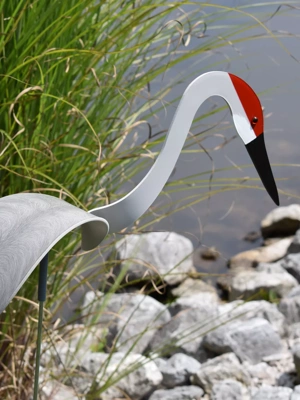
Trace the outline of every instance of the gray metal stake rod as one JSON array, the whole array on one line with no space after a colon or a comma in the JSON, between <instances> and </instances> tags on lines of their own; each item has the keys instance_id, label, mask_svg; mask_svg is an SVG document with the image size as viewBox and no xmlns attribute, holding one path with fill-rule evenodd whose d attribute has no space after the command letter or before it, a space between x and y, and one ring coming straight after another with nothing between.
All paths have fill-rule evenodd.
<instances>
[{"instance_id":1,"label":"gray metal stake rod","mask_svg":"<svg viewBox=\"0 0 300 400\"><path fill-rule=\"evenodd\" d=\"M41 261L40 264L39 272L38 295L39 307L38 330L37 338L36 357L35 373L34 386L34 393L33 400L38 400L39 379L40 361L41 349L42 333L43 313L43 309L44 303L46 299L47 275L48 265L48 253Z\"/></svg>"}]
</instances>

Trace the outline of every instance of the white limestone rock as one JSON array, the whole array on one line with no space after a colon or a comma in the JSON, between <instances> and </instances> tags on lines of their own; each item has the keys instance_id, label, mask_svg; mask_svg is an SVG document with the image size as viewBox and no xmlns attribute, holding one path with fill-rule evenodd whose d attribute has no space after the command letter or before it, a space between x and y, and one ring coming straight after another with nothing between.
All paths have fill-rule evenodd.
<instances>
[{"instance_id":1,"label":"white limestone rock","mask_svg":"<svg viewBox=\"0 0 300 400\"><path fill-rule=\"evenodd\" d=\"M298 377L300 377L300 344L296 344L293 348L292 350L294 362L296 370Z\"/></svg>"},{"instance_id":2,"label":"white limestone rock","mask_svg":"<svg viewBox=\"0 0 300 400\"><path fill-rule=\"evenodd\" d=\"M142 278L147 274L157 278L162 279L170 286L180 284L186 278L189 273L195 272L192 256L194 250L192 242L188 238L173 232L154 232L145 234L128 236L116 243L116 248L117 258L122 262L115 269L117 275L120 269L128 267L127 276L128 281Z\"/></svg>"},{"instance_id":3,"label":"white limestone rock","mask_svg":"<svg viewBox=\"0 0 300 400\"><path fill-rule=\"evenodd\" d=\"M118 341L116 345L118 350L126 351L130 349L136 353L143 353L152 339L156 331L170 320L171 316L166 306L149 296L133 293L128 293L114 294L107 297L100 292L95 292L91 291L86 294L82 310L83 321L90 321L103 307L103 312L97 317L95 322L98 322L107 327L108 333L106 339L109 347L118 335Z\"/></svg>"},{"instance_id":4,"label":"white limestone rock","mask_svg":"<svg viewBox=\"0 0 300 400\"><path fill-rule=\"evenodd\" d=\"M261 223L261 229L263 237L275 237L292 235L299 229L300 225L300 205L296 204L294 204L284 207L278 207L274 209L269 213L266 216Z\"/></svg>"},{"instance_id":5,"label":"white limestone rock","mask_svg":"<svg viewBox=\"0 0 300 400\"><path fill-rule=\"evenodd\" d=\"M298 323L294 323L288 326L287 331L288 338L292 340L297 341L300 339L300 322L296 322Z\"/></svg>"},{"instance_id":6,"label":"white limestone rock","mask_svg":"<svg viewBox=\"0 0 300 400\"><path fill-rule=\"evenodd\" d=\"M263 290L267 291L272 290L280 297L282 297L298 284L297 280L283 269L279 264L259 264L256 270L252 271L252 270L241 271L232 277L230 296L230 301L236 300L238 298L242 298L246 299L256 294Z\"/></svg>"},{"instance_id":7,"label":"white limestone rock","mask_svg":"<svg viewBox=\"0 0 300 400\"><path fill-rule=\"evenodd\" d=\"M211 400L250 400L249 394L247 388L239 382L236 381L231 379L228 379L217 383L213 385L212 390L211 396Z\"/></svg>"},{"instance_id":8,"label":"white limestone rock","mask_svg":"<svg viewBox=\"0 0 300 400\"><path fill-rule=\"evenodd\" d=\"M214 385L227 379L232 379L241 383L245 386L251 386L251 381L249 373L245 370L234 353L228 353L214 358L201 365L201 367L191 378L192 384L196 384L203 388L205 392L210 394Z\"/></svg>"},{"instance_id":9,"label":"white limestone rock","mask_svg":"<svg viewBox=\"0 0 300 400\"><path fill-rule=\"evenodd\" d=\"M194 308L188 308L173 316L171 320L155 333L149 345L150 350L155 353L156 353L158 349L163 349L165 355L171 355L177 352L181 352L193 356L197 357L203 337L210 329L212 329L218 325L217 314L218 310L216 305L212 304L211 306L205 305Z\"/></svg>"},{"instance_id":10,"label":"white limestone rock","mask_svg":"<svg viewBox=\"0 0 300 400\"><path fill-rule=\"evenodd\" d=\"M287 324L291 325L295 323L299 323L300 321L300 295L298 296L292 296L290 297L288 296L282 299L281 300L278 306L279 311L285 316L287 323Z\"/></svg>"},{"instance_id":11,"label":"white limestone rock","mask_svg":"<svg viewBox=\"0 0 300 400\"><path fill-rule=\"evenodd\" d=\"M284 257L287 253L288 249L294 239L292 237L280 240L267 246L264 246L253 249L239 253L234 256L230 259L229 265L231 269L241 268L246 269L254 268L260 263L270 263L278 260Z\"/></svg>"},{"instance_id":12,"label":"white limestone rock","mask_svg":"<svg viewBox=\"0 0 300 400\"><path fill-rule=\"evenodd\" d=\"M296 254L288 254L282 261L281 259L280 265L298 281L296 282L300 282L300 254L298 253L294 253Z\"/></svg>"},{"instance_id":13,"label":"white limestone rock","mask_svg":"<svg viewBox=\"0 0 300 400\"><path fill-rule=\"evenodd\" d=\"M41 387L40 385L41 393L41 400L78 400L81 398L76 395L76 393L73 388L72 388L68 386L64 385L57 381L53 380L49 381L44 385Z\"/></svg>"},{"instance_id":14,"label":"white limestone rock","mask_svg":"<svg viewBox=\"0 0 300 400\"><path fill-rule=\"evenodd\" d=\"M246 321L236 321L226 324L207 334L203 341L203 346L217 354L221 354L233 351L240 360L255 364L262 361L264 357L282 352L283 348L280 337L274 330L269 322L260 318L256 318Z\"/></svg>"},{"instance_id":15,"label":"white limestone rock","mask_svg":"<svg viewBox=\"0 0 300 400\"><path fill-rule=\"evenodd\" d=\"M296 385L298 386L295 386L291 397L290 400L300 400L300 385Z\"/></svg>"},{"instance_id":16,"label":"white limestone rock","mask_svg":"<svg viewBox=\"0 0 300 400\"><path fill-rule=\"evenodd\" d=\"M165 387L170 388L177 386L189 384L189 380L190 376L198 371L201 365L198 361L191 357L181 353L177 353L172 356L165 364L159 368L163 376L163 380L162 383Z\"/></svg>"},{"instance_id":17,"label":"white limestone rock","mask_svg":"<svg viewBox=\"0 0 300 400\"><path fill-rule=\"evenodd\" d=\"M157 388L161 384L163 377L156 364L143 356L138 354L113 353L112 355L101 353L87 353L83 360L83 364L89 373L91 373L95 377L100 388L106 382L108 377L113 375L114 378L122 378L116 382L115 385L100 395L106 400L113 400L118 397L122 398L124 393L132 400L139 400Z\"/></svg>"},{"instance_id":18,"label":"white limestone rock","mask_svg":"<svg viewBox=\"0 0 300 400\"><path fill-rule=\"evenodd\" d=\"M290 400L290 398L293 392L293 390L289 388L285 387L280 387L278 386L274 387L265 385L258 389L255 393L251 398L251 400Z\"/></svg>"},{"instance_id":19,"label":"white limestone rock","mask_svg":"<svg viewBox=\"0 0 300 400\"><path fill-rule=\"evenodd\" d=\"M172 288L171 292L174 297L189 297L195 295L207 293L211 293L216 296L215 297L216 301L218 301L218 297L216 289L212 286L200 279L195 279L188 277L181 283L178 287Z\"/></svg>"},{"instance_id":20,"label":"white limestone rock","mask_svg":"<svg viewBox=\"0 0 300 400\"><path fill-rule=\"evenodd\" d=\"M271 324L273 328L280 336L284 336L286 332L285 326L286 324L284 315L279 311L276 305L264 300L251 301L245 302L241 300L235 300L235 301L228 303L220 305L218 309L219 311L219 318L220 322L224 323L228 322L232 320L236 320L245 321L254 318L262 318L266 320Z\"/></svg>"},{"instance_id":21,"label":"white limestone rock","mask_svg":"<svg viewBox=\"0 0 300 400\"><path fill-rule=\"evenodd\" d=\"M286 348L282 353L275 354L264 358L263 357L263 361L276 370L276 385L279 386L290 387L294 387L296 383L296 372L292 352Z\"/></svg>"},{"instance_id":22,"label":"white limestone rock","mask_svg":"<svg viewBox=\"0 0 300 400\"><path fill-rule=\"evenodd\" d=\"M204 292L202 293L194 294L190 296L182 297L179 298L175 301L169 306L169 310L172 316L173 316L184 310L192 308L202 308L206 306L212 309L215 304L215 309L217 309L217 305L219 304L219 300L215 293L211 292Z\"/></svg>"},{"instance_id":23,"label":"white limestone rock","mask_svg":"<svg viewBox=\"0 0 300 400\"><path fill-rule=\"evenodd\" d=\"M203 396L204 392L203 391L200 387L190 385L192 386L184 386L178 387L171 389L165 390L163 389L157 390L150 396L149 400L204 400Z\"/></svg>"},{"instance_id":24,"label":"white limestone rock","mask_svg":"<svg viewBox=\"0 0 300 400\"><path fill-rule=\"evenodd\" d=\"M254 386L259 387L263 385L266 385L275 386L278 374L278 372L276 368L269 365L265 362L261 362L254 365L248 362L245 362L242 364L247 371L248 371L251 377L251 381Z\"/></svg>"},{"instance_id":25,"label":"white limestone rock","mask_svg":"<svg viewBox=\"0 0 300 400\"><path fill-rule=\"evenodd\" d=\"M298 229L295 234L293 238L292 242L288 249L288 253L300 253L300 229Z\"/></svg>"}]
</instances>

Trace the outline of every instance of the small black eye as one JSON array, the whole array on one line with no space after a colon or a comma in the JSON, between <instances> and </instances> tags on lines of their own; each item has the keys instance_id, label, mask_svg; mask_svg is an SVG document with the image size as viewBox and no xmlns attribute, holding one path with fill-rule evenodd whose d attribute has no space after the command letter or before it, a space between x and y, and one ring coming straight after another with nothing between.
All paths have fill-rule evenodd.
<instances>
[{"instance_id":1,"label":"small black eye","mask_svg":"<svg viewBox=\"0 0 300 400\"><path fill-rule=\"evenodd\" d=\"M253 117L252 122L252 124L256 124L258 122L258 118L257 117Z\"/></svg>"}]
</instances>

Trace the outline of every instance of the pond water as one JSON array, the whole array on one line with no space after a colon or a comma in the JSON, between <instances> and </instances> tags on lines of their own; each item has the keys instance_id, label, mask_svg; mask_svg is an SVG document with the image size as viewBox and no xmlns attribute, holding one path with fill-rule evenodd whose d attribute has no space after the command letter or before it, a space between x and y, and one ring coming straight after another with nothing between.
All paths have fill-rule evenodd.
<instances>
[{"instance_id":1,"label":"pond water","mask_svg":"<svg viewBox=\"0 0 300 400\"><path fill-rule=\"evenodd\" d=\"M266 23L267 29L278 32L284 48L272 38L260 38L223 47L193 67L190 62L171 69L164 79L172 79L180 73L184 82L173 89L171 95L175 98L181 95L188 84L193 80L194 76L189 76L185 79L184 74L195 72L195 76L199 74L199 68L204 72L217 69L225 70L238 75L247 81L259 95L264 108L265 122L265 137L267 149L279 191L281 206L300 202L299 176L300 172L300 139L299 135L300 95L300 57L300 9L290 9L285 7ZM204 262L196 253L195 262L199 271L212 273L225 272L228 258L237 253L257 246L260 242L252 243L242 240L246 233L259 230L260 222L265 215L275 207L268 195L262 188L259 180L251 183L258 187L220 193L187 209L174 214L153 225L146 230L173 230L183 234L191 239L196 247L201 250L207 246L216 246L222 255L216 262ZM223 142L223 138L214 136L200 143L207 149L212 159L215 169L237 166L251 163L242 141L237 137L221 149L212 150ZM171 180L191 175L201 171L206 171L212 169L212 160L204 153L197 154L181 154ZM236 134L228 111L210 117L211 124L220 123L219 127L211 132L215 134L221 133L228 139ZM239 177L242 182L243 177L257 177L254 167L242 168L237 167L227 172L215 173L212 177ZM159 116L159 123L155 121L156 129L168 129L177 103ZM251 20L243 15L232 13L232 17L226 17L226 23L240 23L251 24ZM213 105L225 105L224 101L213 97L200 109L199 115ZM260 8L260 12L267 12L271 14L276 11L278 5L271 5L271 2L264 2L265 6ZM210 26L207 35L222 35L222 27ZM232 6L250 3L245 1L228 1L219 3ZM260 27L248 32L251 34L265 34L264 29ZM171 201L161 195L156 204ZM199 133L199 127L205 130L207 125L198 125L198 130L192 128L192 133ZM244 11L256 14L258 8L250 8ZM210 67L213 62L221 62L219 67ZM294 166L283 166L279 164L299 164ZM170 197L176 200L181 194ZM247 37L247 32L239 36ZM159 80L157 87L162 84ZM194 149L200 148L195 144Z\"/></svg>"}]
</instances>

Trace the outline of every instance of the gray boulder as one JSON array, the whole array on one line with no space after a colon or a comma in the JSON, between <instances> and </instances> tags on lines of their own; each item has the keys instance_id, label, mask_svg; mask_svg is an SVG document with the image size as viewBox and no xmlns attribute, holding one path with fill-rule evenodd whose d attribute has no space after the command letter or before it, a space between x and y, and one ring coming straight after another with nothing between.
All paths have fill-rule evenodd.
<instances>
[{"instance_id":1,"label":"gray boulder","mask_svg":"<svg viewBox=\"0 0 300 400\"><path fill-rule=\"evenodd\" d=\"M114 353L110 355L102 353L87 353L82 361L84 367L96 380L100 389L107 381L108 377L117 380L114 385L105 391L101 395L104 400L111 400L124 397L124 393L133 400L139 400L154 390L159 386L163 379L162 375L154 362L138 354L134 354Z\"/></svg>"},{"instance_id":2,"label":"gray boulder","mask_svg":"<svg viewBox=\"0 0 300 400\"><path fill-rule=\"evenodd\" d=\"M234 380L228 379L217 383L213 385L212 390L211 396L211 400L249 400L249 396L247 388L239 382L238 382Z\"/></svg>"},{"instance_id":3,"label":"gray boulder","mask_svg":"<svg viewBox=\"0 0 300 400\"><path fill-rule=\"evenodd\" d=\"M231 269L241 268L245 269L254 268L260 263L270 263L278 260L284 257L287 253L288 249L292 242L293 238L285 238L267 246L264 246L239 253L230 259L229 265Z\"/></svg>"},{"instance_id":4,"label":"gray boulder","mask_svg":"<svg viewBox=\"0 0 300 400\"><path fill-rule=\"evenodd\" d=\"M290 399L291 400L300 400L300 385L298 385L294 387L294 390Z\"/></svg>"},{"instance_id":5,"label":"gray boulder","mask_svg":"<svg viewBox=\"0 0 300 400\"><path fill-rule=\"evenodd\" d=\"M289 273L299 282L300 282L300 254L296 253L297 254L290 254L286 256L282 261L281 259L280 265Z\"/></svg>"},{"instance_id":6,"label":"gray boulder","mask_svg":"<svg viewBox=\"0 0 300 400\"><path fill-rule=\"evenodd\" d=\"M217 317L217 308L214 304L210 306L206 305L186 309L177 314L166 324L156 332L149 344L149 348L152 352L157 353L159 349L163 349L164 355L171 355L177 352L182 352L192 356L197 356L204 335L211 329L218 325Z\"/></svg>"},{"instance_id":7,"label":"gray boulder","mask_svg":"<svg viewBox=\"0 0 300 400\"><path fill-rule=\"evenodd\" d=\"M287 332L288 338L292 340L296 340L300 339L300 322L296 322L298 323L294 323L288 326Z\"/></svg>"},{"instance_id":8,"label":"gray boulder","mask_svg":"<svg viewBox=\"0 0 300 400\"><path fill-rule=\"evenodd\" d=\"M161 371L161 369L165 367L167 363L168 360L164 358L160 357L158 357L154 359L153 360L157 366L160 371Z\"/></svg>"},{"instance_id":9,"label":"gray boulder","mask_svg":"<svg viewBox=\"0 0 300 400\"><path fill-rule=\"evenodd\" d=\"M292 242L289 247L288 249L288 253L300 253L300 229L298 229L293 238Z\"/></svg>"},{"instance_id":10,"label":"gray boulder","mask_svg":"<svg viewBox=\"0 0 300 400\"><path fill-rule=\"evenodd\" d=\"M299 378L300 376L300 344L298 344L294 346L292 350L294 363L295 365L296 371Z\"/></svg>"},{"instance_id":11,"label":"gray boulder","mask_svg":"<svg viewBox=\"0 0 300 400\"><path fill-rule=\"evenodd\" d=\"M248 270L244 271L239 271L232 279L230 295L230 301L234 300L241 297L246 299L254 295L259 295L260 290L267 291L272 290L280 297L282 297L294 287L298 285L298 283L295 278L288 273L278 264L259 264L256 270L252 271Z\"/></svg>"},{"instance_id":12,"label":"gray boulder","mask_svg":"<svg viewBox=\"0 0 300 400\"><path fill-rule=\"evenodd\" d=\"M258 389L255 393L251 398L251 400L290 400L290 398L293 392L293 390L289 388L285 387L278 387L280 386L274 387L265 385Z\"/></svg>"},{"instance_id":13,"label":"gray boulder","mask_svg":"<svg viewBox=\"0 0 300 400\"><path fill-rule=\"evenodd\" d=\"M206 348L218 354L234 352L240 360L255 364L262 361L265 356L279 353L283 350L280 337L274 330L269 322L260 318L255 318L247 321L236 321L226 324L207 334L204 339L202 345Z\"/></svg>"},{"instance_id":14,"label":"gray boulder","mask_svg":"<svg viewBox=\"0 0 300 400\"><path fill-rule=\"evenodd\" d=\"M202 397L204 393L202 389L197 386L180 386L182 387L177 387L173 389L166 390L160 389L162 390L157 390L150 396L149 400L200 400Z\"/></svg>"},{"instance_id":15,"label":"gray boulder","mask_svg":"<svg viewBox=\"0 0 300 400\"><path fill-rule=\"evenodd\" d=\"M51 380L46 382L46 384L41 387L41 385L40 384L41 391L41 395L40 399L43 400L78 400L81 398L76 395L76 393L73 388L66 386L57 381Z\"/></svg>"},{"instance_id":16,"label":"gray boulder","mask_svg":"<svg viewBox=\"0 0 300 400\"><path fill-rule=\"evenodd\" d=\"M300 285L299 285L295 287L288 292L285 297L290 298L300 296Z\"/></svg>"},{"instance_id":17,"label":"gray boulder","mask_svg":"<svg viewBox=\"0 0 300 400\"><path fill-rule=\"evenodd\" d=\"M45 343L42 344L41 366L48 370L59 370L65 368L63 367L73 369L80 368L80 363L82 358L86 352L90 351L84 345L82 349L74 347L65 341L58 341L53 345L49 346L49 344Z\"/></svg>"},{"instance_id":18,"label":"gray boulder","mask_svg":"<svg viewBox=\"0 0 300 400\"><path fill-rule=\"evenodd\" d=\"M45 342L42 343L41 365L47 369L62 367L62 365L69 367L76 368L76 366L80 364L80 358L85 352L92 351L103 351L103 339L104 341L108 330L98 326L90 326L88 330L84 324L74 324L72 325L68 325L62 330L53 330L51 333L51 341ZM33 355L31 354L26 355L26 362L28 357L31 357Z\"/></svg>"},{"instance_id":19,"label":"gray boulder","mask_svg":"<svg viewBox=\"0 0 300 400\"><path fill-rule=\"evenodd\" d=\"M290 297L288 296L282 299L281 300L278 306L279 311L285 316L286 320L289 325L300 322L300 295L298 296L292 296Z\"/></svg>"},{"instance_id":20,"label":"gray boulder","mask_svg":"<svg viewBox=\"0 0 300 400\"><path fill-rule=\"evenodd\" d=\"M294 382L291 386L291 382L294 381L294 377L291 375L295 375L295 367L292 353L288 349L284 349L282 353L280 353L268 356L263 359L268 365L276 369L277 373L276 380L278 386L287 386L289 387L294 386Z\"/></svg>"},{"instance_id":21,"label":"gray boulder","mask_svg":"<svg viewBox=\"0 0 300 400\"><path fill-rule=\"evenodd\" d=\"M211 292L204 292L202 293L194 294L190 296L182 297L179 298L175 301L169 306L169 311L173 316L184 310L191 308L197 308L201 307L202 308L206 306L210 308L210 309L215 308L216 311L219 300L215 293Z\"/></svg>"},{"instance_id":22,"label":"gray boulder","mask_svg":"<svg viewBox=\"0 0 300 400\"><path fill-rule=\"evenodd\" d=\"M247 362L243 363L244 368L248 371L251 377L251 381L254 386L260 387L261 385L278 386L290 387L294 387L295 383L295 368L292 355L290 351L284 350L282 353L276 354L270 356L264 357L263 362L255 365L252 365Z\"/></svg>"},{"instance_id":23,"label":"gray boulder","mask_svg":"<svg viewBox=\"0 0 300 400\"><path fill-rule=\"evenodd\" d=\"M243 367L234 353L229 353L214 358L201 365L201 367L191 378L191 382L202 387L206 393L211 393L212 389L215 384L228 379L232 379L241 383L246 386L250 386L251 382L250 375Z\"/></svg>"},{"instance_id":24,"label":"gray boulder","mask_svg":"<svg viewBox=\"0 0 300 400\"><path fill-rule=\"evenodd\" d=\"M204 293L210 293L214 295L215 295L216 302L217 300L218 302L218 297L216 289L212 286L200 279L195 279L188 277L181 283L178 287L172 288L171 292L174 297L188 297L196 294L196 295Z\"/></svg>"},{"instance_id":25,"label":"gray boulder","mask_svg":"<svg viewBox=\"0 0 300 400\"><path fill-rule=\"evenodd\" d=\"M276 208L266 215L266 217L262 220L261 225L261 229L263 237L272 237L287 236L292 235L299 229L300 225L300 205L296 204L294 204L284 207L280 207Z\"/></svg>"},{"instance_id":26,"label":"gray boulder","mask_svg":"<svg viewBox=\"0 0 300 400\"><path fill-rule=\"evenodd\" d=\"M283 314L279 311L276 305L264 300L252 301L246 302L239 300L237 300L232 302L220 305L218 309L219 311L219 318L220 322L224 323L229 322L233 320L237 320L244 321L254 318L262 318L266 320L271 324L273 328L280 336L284 336L285 332L285 318Z\"/></svg>"},{"instance_id":27,"label":"gray boulder","mask_svg":"<svg viewBox=\"0 0 300 400\"><path fill-rule=\"evenodd\" d=\"M275 386L276 384L278 373L277 369L274 367L272 367L265 362L261 362L257 364L251 364L247 362L245 362L241 365L247 370L251 377L251 381L254 386L258 387L264 385L262 384L266 385Z\"/></svg>"},{"instance_id":28,"label":"gray boulder","mask_svg":"<svg viewBox=\"0 0 300 400\"><path fill-rule=\"evenodd\" d=\"M168 388L172 388L176 386L185 385L189 383L189 379L191 375L197 372L201 365L198 361L191 357L181 353L177 353L172 356L165 364L159 368L163 376L163 380L162 384Z\"/></svg>"},{"instance_id":29,"label":"gray boulder","mask_svg":"<svg viewBox=\"0 0 300 400\"><path fill-rule=\"evenodd\" d=\"M151 297L140 294L130 293L114 294L110 296L104 295L100 292L90 292L86 293L82 310L83 321L90 321L94 318L94 323L97 322L107 327L108 333L106 337L108 346L111 346L118 335L117 349L124 351L131 349L132 352L141 353L146 349L157 329L161 327L171 319L171 316L165 305L160 303ZM102 311L97 317L98 310Z\"/></svg>"},{"instance_id":30,"label":"gray boulder","mask_svg":"<svg viewBox=\"0 0 300 400\"><path fill-rule=\"evenodd\" d=\"M55 368L51 369L47 368L47 374L53 376L58 374L63 374L67 376L66 384L73 387L81 397L89 392L92 386L96 384L95 390L100 389L111 378L111 385L101 393L101 400L114 400L117 398L123 398L124 393L133 400L139 400L153 391L161 384L163 377L156 364L143 356L139 354L114 353L110 355L105 353L85 351L76 354L73 348L73 354L70 353L70 348L66 342L65 348L57 348L62 363ZM53 381L53 385L49 386L45 385L45 395L57 389L59 393L65 393L65 400L72 391L64 387ZM65 353L66 348L69 352L67 357Z\"/></svg>"},{"instance_id":31,"label":"gray boulder","mask_svg":"<svg viewBox=\"0 0 300 400\"><path fill-rule=\"evenodd\" d=\"M68 344L68 346L76 350L80 350L80 352L89 351L101 351L102 342L105 338L107 333L107 329L97 326L92 326L87 329L85 325L81 324L75 324L73 325L67 325L66 329L64 329L64 337L67 338L67 342L61 339L63 345Z\"/></svg>"},{"instance_id":32,"label":"gray boulder","mask_svg":"<svg viewBox=\"0 0 300 400\"><path fill-rule=\"evenodd\" d=\"M186 278L188 273L195 272L192 256L194 250L192 242L188 238L173 232L154 232L150 233L137 235L131 235L124 238L117 242L115 246L116 252L116 258L120 260L120 264L115 268L115 273L124 268L128 268L127 275L127 281L140 279L148 275L158 279L161 279L170 285L175 285L180 283Z\"/></svg>"}]
</instances>

